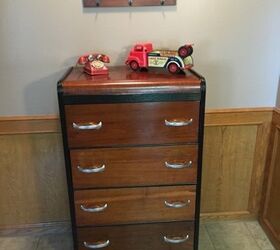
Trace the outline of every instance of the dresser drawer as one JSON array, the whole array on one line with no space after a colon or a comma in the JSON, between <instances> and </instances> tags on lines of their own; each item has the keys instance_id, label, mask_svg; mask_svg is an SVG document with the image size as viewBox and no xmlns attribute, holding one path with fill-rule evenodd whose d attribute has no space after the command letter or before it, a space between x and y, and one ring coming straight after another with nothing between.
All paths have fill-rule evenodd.
<instances>
[{"instance_id":1,"label":"dresser drawer","mask_svg":"<svg viewBox=\"0 0 280 250\"><path fill-rule=\"evenodd\" d=\"M106 225L121 224L168 221L193 220L195 211L195 186L179 186L177 187L166 187L132 188L111 189L93 190L76 191L74 195L75 197L76 221L78 226L93 225Z\"/></svg>"},{"instance_id":2,"label":"dresser drawer","mask_svg":"<svg viewBox=\"0 0 280 250\"><path fill-rule=\"evenodd\" d=\"M190 184L195 184L197 175L197 145L181 145L177 146L151 147L142 147L102 148L83 150L72 150L70 154L72 167L73 183L75 189L87 188L104 187L148 186L157 185Z\"/></svg>"},{"instance_id":3,"label":"dresser drawer","mask_svg":"<svg viewBox=\"0 0 280 250\"><path fill-rule=\"evenodd\" d=\"M158 250L156 249L165 250L193 250L193 233L194 227L192 222L175 222L171 223L148 224L140 225L117 226L97 227L78 229L78 239L79 249L82 250L90 249L90 247L104 247L104 249L113 250Z\"/></svg>"},{"instance_id":4,"label":"dresser drawer","mask_svg":"<svg viewBox=\"0 0 280 250\"><path fill-rule=\"evenodd\" d=\"M197 142L198 138L199 108L199 102L156 102L148 103L104 104L76 105L66 105L65 107L68 138L68 143L71 148L120 145L137 145L175 143Z\"/></svg>"}]
</instances>

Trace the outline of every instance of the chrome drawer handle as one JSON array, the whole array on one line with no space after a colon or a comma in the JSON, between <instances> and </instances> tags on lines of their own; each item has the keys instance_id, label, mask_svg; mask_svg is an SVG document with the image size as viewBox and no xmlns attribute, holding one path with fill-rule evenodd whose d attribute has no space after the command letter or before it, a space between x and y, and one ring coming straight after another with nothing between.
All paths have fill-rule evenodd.
<instances>
[{"instance_id":1,"label":"chrome drawer handle","mask_svg":"<svg viewBox=\"0 0 280 250\"><path fill-rule=\"evenodd\" d=\"M88 123L80 124L74 123L72 124L74 129L81 130L97 130L101 128L102 126L102 122L98 122L100 123Z\"/></svg>"},{"instance_id":2,"label":"chrome drawer handle","mask_svg":"<svg viewBox=\"0 0 280 250\"><path fill-rule=\"evenodd\" d=\"M97 206L90 208L88 208L83 205L80 206L81 209L86 212L93 213L101 212L105 210L108 206L106 203L105 205L101 206Z\"/></svg>"},{"instance_id":3,"label":"chrome drawer handle","mask_svg":"<svg viewBox=\"0 0 280 250\"><path fill-rule=\"evenodd\" d=\"M164 240L166 243L177 244L185 242L189 239L189 235L184 236L186 237L174 237L164 236Z\"/></svg>"},{"instance_id":4,"label":"chrome drawer handle","mask_svg":"<svg viewBox=\"0 0 280 250\"><path fill-rule=\"evenodd\" d=\"M165 125L168 126L177 127L188 126L192 124L193 123L193 119L185 120L179 120L175 119L170 121L169 120L165 120Z\"/></svg>"},{"instance_id":5,"label":"chrome drawer handle","mask_svg":"<svg viewBox=\"0 0 280 250\"><path fill-rule=\"evenodd\" d=\"M165 166L168 168L176 169L189 168L192 166L193 162L191 161L184 163L173 163L175 164L171 163L165 162Z\"/></svg>"},{"instance_id":6,"label":"chrome drawer handle","mask_svg":"<svg viewBox=\"0 0 280 250\"><path fill-rule=\"evenodd\" d=\"M84 242L84 246L87 248L92 249L99 249L104 248L108 246L109 246L110 242L109 240L105 241L102 241L94 243L92 243Z\"/></svg>"},{"instance_id":7,"label":"chrome drawer handle","mask_svg":"<svg viewBox=\"0 0 280 250\"><path fill-rule=\"evenodd\" d=\"M79 166L77 166L77 168L80 172L88 174L94 173L98 173L103 172L105 171L105 167L107 167L103 164L102 166L95 166L88 168L83 168Z\"/></svg>"},{"instance_id":8,"label":"chrome drawer handle","mask_svg":"<svg viewBox=\"0 0 280 250\"><path fill-rule=\"evenodd\" d=\"M192 202L189 200L186 202L179 201L173 202L171 202L165 201L165 205L168 207L173 208L181 208L186 206L190 204Z\"/></svg>"}]
</instances>

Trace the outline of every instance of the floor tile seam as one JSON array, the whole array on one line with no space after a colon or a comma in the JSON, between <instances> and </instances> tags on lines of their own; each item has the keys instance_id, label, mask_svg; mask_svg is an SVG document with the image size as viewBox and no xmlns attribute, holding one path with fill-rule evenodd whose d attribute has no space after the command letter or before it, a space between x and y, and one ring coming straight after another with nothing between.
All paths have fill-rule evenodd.
<instances>
[{"instance_id":1,"label":"floor tile seam","mask_svg":"<svg viewBox=\"0 0 280 250\"><path fill-rule=\"evenodd\" d=\"M245 226L249 232L251 236L256 243L257 245L260 249L261 250L276 250L273 248L265 249L261 249L261 247L258 243L258 242L255 238L253 234L245 222L242 222L246 225ZM261 232L264 234L265 236L265 232ZM258 225L260 226L259 223ZM258 224L258 221L257 222Z\"/></svg>"},{"instance_id":2,"label":"floor tile seam","mask_svg":"<svg viewBox=\"0 0 280 250\"><path fill-rule=\"evenodd\" d=\"M246 222L242 221L240 222L243 224L245 228L248 233L247 237L253 238L252 239L253 241L259 250L265 250L263 249L262 249L260 245L258 243L254 237L254 236L251 231L246 224Z\"/></svg>"},{"instance_id":3,"label":"floor tile seam","mask_svg":"<svg viewBox=\"0 0 280 250\"><path fill-rule=\"evenodd\" d=\"M215 246L212 239L208 229L206 225L204 225L205 229L206 232L208 236L212 246L214 250L218 250Z\"/></svg>"},{"instance_id":4,"label":"floor tile seam","mask_svg":"<svg viewBox=\"0 0 280 250\"><path fill-rule=\"evenodd\" d=\"M41 250L37 247L39 247L41 239L41 236L39 237L38 238L37 244L35 250Z\"/></svg>"}]
</instances>

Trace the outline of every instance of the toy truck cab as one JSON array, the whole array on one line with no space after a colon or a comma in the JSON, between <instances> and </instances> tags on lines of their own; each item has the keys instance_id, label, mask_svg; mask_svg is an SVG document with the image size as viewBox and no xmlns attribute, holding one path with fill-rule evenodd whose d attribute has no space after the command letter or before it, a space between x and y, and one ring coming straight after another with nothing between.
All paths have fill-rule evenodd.
<instances>
[{"instance_id":1,"label":"toy truck cab","mask_svg":"<svg viewBox=\"0 0 280 250\"><path fill-rule=\"evenodd\" d=\"M153 51L153 47L152 43L145 43L141 44L136 44L131 50L126 62L126 64L130 66L133 70L137 70L140 68L147 68L148 66L148 59L147 57L148 53L152 52Z\"/></svg>"},{"instance_id":2,"label":"toy truck cab","mask_svg":"<svg viewBox=\"0 0 280 250\"><path fill-rule=\"evenodd\" d=\"M190 68L193 66L193 63L191 55L193 51L191 45L185 45L180 47L178 51L170 50L153 50L153 46L152 43L138 43L132 48L128 57L125 63L130 66L131 69L135 71L141 68L155 67L160 68L166 68L171 73L176 73L182 70Z\"/></svg>"}]
</instances>

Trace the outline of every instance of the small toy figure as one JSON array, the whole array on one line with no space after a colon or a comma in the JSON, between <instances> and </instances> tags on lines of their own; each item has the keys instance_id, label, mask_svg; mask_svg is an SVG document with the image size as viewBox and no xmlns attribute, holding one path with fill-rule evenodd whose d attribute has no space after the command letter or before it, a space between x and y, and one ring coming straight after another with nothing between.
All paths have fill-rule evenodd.
<instances>
[{"instance_id":1,"label":"small toy figure","mask_svg":"<svg viewBox=\"0 0 280 250\"><path fill-rule=\"evenodd\" d=\"M82 65L84 68L84 72L88 74L93 76L96 75L101 75L108 74L109 72L108 68L106 67L104 63L109 63L110 61L109 57L103 54L87 54L80 57L77 63L78 65Z\"/></svg>"},{"instance_id":2,"label":"small toy figure","mask_svg":"<svg viewBox=\"0 0 280 250\"><path fill-rule=\"evenodd\" d=\"M128 57L125 64L129 65L132 70L137 71L135 70L151 67L165 68L171 73L177 73L185 69L190 69L193 65L193 60L191 56L193 52L193 48L192 45L185 45L180 47L177 51L171 50L154 50L152 43L138 43L132 48Z\"/></svg>"}]
</instances>

